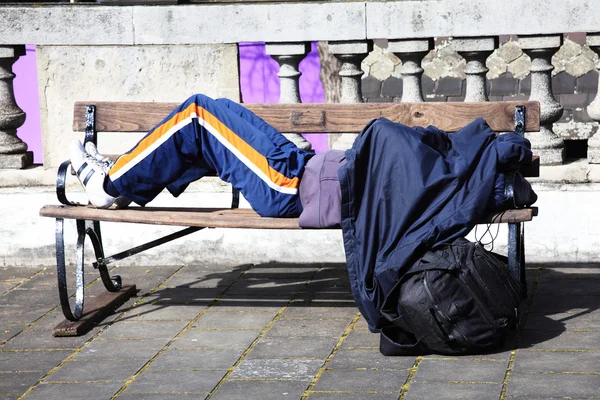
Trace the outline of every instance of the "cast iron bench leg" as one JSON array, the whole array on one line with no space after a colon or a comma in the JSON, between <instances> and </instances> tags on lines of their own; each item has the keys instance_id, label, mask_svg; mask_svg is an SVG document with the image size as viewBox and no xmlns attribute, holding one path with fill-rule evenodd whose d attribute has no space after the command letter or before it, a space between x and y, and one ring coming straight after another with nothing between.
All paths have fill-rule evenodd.
<instances>
[{"instance_id":1,"label":"cast iron bench leg","mask_svg":"<svg viewBox=\"0 0 600 400\"><path fill-rule=\"evenodd\" d=\"M83 242L80 247L81 238L78 231L77 250L76 279L75 309L72 313L69 301L69 295L67 285L64 244L64 220L61 218L56 218L56 247L57 269L57 273L59 296L62 309L65 318L71 321L75 321L81 317L83 311L84 301L84 285L83 262L79 262L80 258L78 253L83 253Z\"/></svg>"},{"instance_id":2,"label":"cast iron bench leg","mask_svg":"<svg viewBox=\"0 0 600 400\"><path fill-rule=\"evenodd\" d=\"M84 275L84 252L86 235L90 238L94 251L97 262L94 264L99 270L104 285L109 292L118 292L122 284L119 276L111 277L105 264L101 262L104 258L104 254L101 240L100 227L100 223L96 221L76 220L77 232L76 257L76 276L75 309L73 312L69 303L69 297L66 274L64 242L64 220L61 218L56 218L56 245L57 273L59 296L62 309L65 318L71 321L75 321L82 317L84 305L84 290L85 286Z\"/></svg>"},{"instance_id":3,"label":"cast iron bench leg","mask_svg":"<svg viewBox=\"0 0 600 400\"><path fill-rule=\"evenodd\" d=\"M520 223L509 223L508 226L509 231L508 244L508 267L511 274L523 285L524 297L526 296L527 287L525 269L524 238L524 224L519 222Z\"/></svg>"}]
</instances>

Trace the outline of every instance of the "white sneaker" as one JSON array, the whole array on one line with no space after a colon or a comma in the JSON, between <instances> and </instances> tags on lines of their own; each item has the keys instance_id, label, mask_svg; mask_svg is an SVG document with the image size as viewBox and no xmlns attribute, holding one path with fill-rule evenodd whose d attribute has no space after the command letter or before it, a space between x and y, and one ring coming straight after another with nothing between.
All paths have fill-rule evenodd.
<instances>
[{"instance_id":1,"label":"white sneaker","mask_svg":"<svg viewBox=\"0 0 600 400\"><path fill-rule=\"evenodd\" d=\"M72 142L70 149L71 164L79 180L83 186L88 197L89 202L97 208L109 208L117 199L107 194L104 189L104 182L105 178L108 174L110 167L87 152L86 151L80 141L76 140Z\"/></svg>"},{"instance_id":2,"label":"white sneaker","mask_svg":"<svg viewBox=\"0 0 600 400\"><path fill-rule=\"evenodd\" d=\"M87 142L84 147L86 152L100 162L105 165L106 169L105 169L108 176L108 172L115 162L109 158L104 156L98 152L97 148L93 142ZM125 208L131 203L131 200L121 196L116 198L114 203L116 207L120 209Z\"/></svg>"},{"instance_id":3,"label":"white sneaker","mask_svg":"<svg viewBox=\"0 0 600 400\"><path fill-rule=\"evenodd\" d=\"M99 153L96 146L90 141L85 144L84 148L87 153L102 163L107 166L107 172L114 165L114 161L107 157L105 157Z\"/></svg>"}]
</instances>

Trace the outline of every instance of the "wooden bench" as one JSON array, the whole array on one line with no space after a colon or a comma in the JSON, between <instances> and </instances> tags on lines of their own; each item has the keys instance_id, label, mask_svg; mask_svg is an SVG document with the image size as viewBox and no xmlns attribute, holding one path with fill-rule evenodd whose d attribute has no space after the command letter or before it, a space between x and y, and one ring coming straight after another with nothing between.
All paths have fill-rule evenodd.
<instances>
[{"instance_id":1,"label":"wooden bench","mask_svg":"<svg viewBox=\"0 0 600 400\"><path fill-rule=\"evenodd\" d=\"M54 336L66 336L82 334L135 293L135 285L122 286L120 276L109 276L107 265L140 252L205 228L300 229L297 219L262 218L250 209L238 209L239 195L234 189L231 209L160 208L98 209L73 203L68 200L65 191L66 176L71 169L68 161L60 165L57 182L57 195L61 205L47 205L41 209L40 216L56 218L56 247L58 284L61 306L66 319L53 330ZM381 103L359 104L243 104L281 132L310 133L338 133L359 132L372 119L382 117L411 126L435 126L447 132L455 132L478 117L484 118L495 132L516 131L522 134L526 131L539 131L540 106L538 102L495 102L491 103ZM74 107L73 131L85 131L85 141L97 142L97 132L148 132L179 104L164 103L79 102ZM100 221L184 226L183 230L107 257L104 254L100 229ZM537 215L537 208L513 209L489 216L480 223L509 223L509 268L512 274L524 283L524 233L523 222L530 221ZM77 244L75 310L71 310L66 281L64 242L64 219L76 219L78 237ZM97 268L108 292L84 306L83 272L84 268L84 244L86 236L90 238L95 254L96 262L92 265ZM534 162L521 171L523 176L539 176L539 160L535 157Z\"/></svg>"}]
</instances>

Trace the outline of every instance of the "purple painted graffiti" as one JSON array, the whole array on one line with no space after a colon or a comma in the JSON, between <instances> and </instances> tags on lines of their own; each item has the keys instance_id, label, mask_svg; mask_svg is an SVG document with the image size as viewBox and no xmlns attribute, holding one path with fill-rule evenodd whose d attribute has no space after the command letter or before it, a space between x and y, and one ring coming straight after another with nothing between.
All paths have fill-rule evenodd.
<instances>
[{"instance_id":1,"label":"purple painted graffiti","mask_svg":"<svg viewBox=\"0 0 600 400\"><path fill-rule=\"evenodd\" d=\"M279 79L277 75L280 65L266 53L264 43L239 43L240 69L240 84L243 103L277 103L279 99ZM316 43L312 43L312 50L300 64L299 68L302 73L299 84L302 103L324 103L324 94L319 75L320 69L320 63ZM327 150L327 135L305 135L318 153Z\"/></svg>"},{"instance_id":2,"label":"purple painted graffiti","mask_svg":"<svg viewBox=\"0 0 600 400\"><path fill-rule=\"evenodd\" d=\"M16 76L13 82L14 86L15 98L18 105L26 114L26 121L17 131L17 136L29 146L28 150L33 151L34 155L34 163L39 164L43 162L42 151L39 98L38 90L35 48L33 45L26 45L26 55L19 58L13 66L13 71Z\"/></svg>"}]
</instances>

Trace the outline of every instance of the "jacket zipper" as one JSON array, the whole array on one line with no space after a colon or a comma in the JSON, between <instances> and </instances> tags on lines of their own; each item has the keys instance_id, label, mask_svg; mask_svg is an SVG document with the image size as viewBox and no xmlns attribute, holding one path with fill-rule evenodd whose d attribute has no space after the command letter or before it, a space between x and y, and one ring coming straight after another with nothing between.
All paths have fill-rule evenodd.
<instances>
[{"instance_id":1,"label":"jacket zipper","mask_svg":"<svg viewBox=\"0 0 600 400\"><path fill-rule=\"evenodd\" d=\"M424 274L423 282L425 290L430 300L433 305L436 312L438 314L446 321L457 330L457 331L467 343L473 347L477 347L471 340L471 339L467 337L459 326L455 324L447 314L438 306L439 302L436 295L434 295L433 291L428 282L427 278L429 271Z\"/></svg>"}]
</instances>

